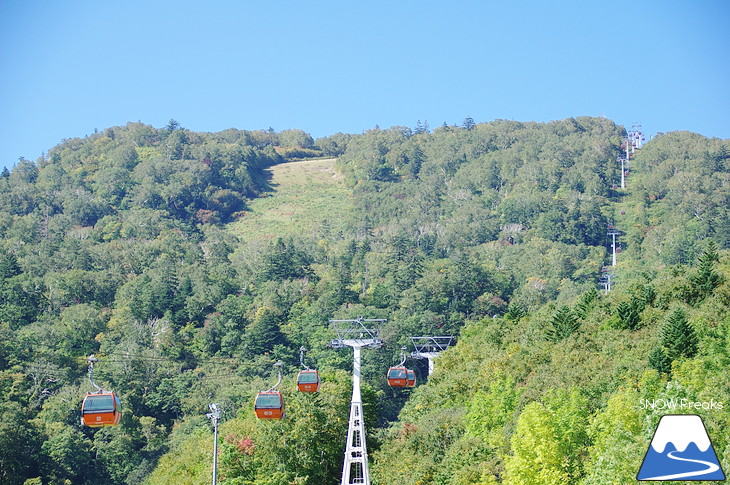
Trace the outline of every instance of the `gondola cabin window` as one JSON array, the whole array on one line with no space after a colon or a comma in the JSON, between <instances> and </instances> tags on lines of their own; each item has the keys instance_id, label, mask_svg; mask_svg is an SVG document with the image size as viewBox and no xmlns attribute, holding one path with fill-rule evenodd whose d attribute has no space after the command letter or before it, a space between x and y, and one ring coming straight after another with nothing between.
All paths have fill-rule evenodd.
<instances>
[{"instance_id":1,"label":"gondola cabin window","mask_svg":"<svg viewBox=\"0 0 730 485\"><path fill-rule=\"evenodd\" d=\"M415 387L416 382L416 378L415 371L408 369L407 372L407 387Z\"/></svg>"},{"instance_id":2,"label":"gondola cabin window","mask_svg":"<svg viewBox=\"0 0 730 485\"><path fill-rule=\"evenodd\" d=\"M92 427L114 426L119 423L121 416L121 404L117 395L113 393L107 393L87 394L82 404L82 424Z\"/></svg>"},{"instance_id":3,"label":"gondola cabin window","mask_svg":"<svg viewBox=\"0 0 730 485\"><path fill-rule=\"evenodd\" d=\"M320 380L317 370L303 370L298 373L297 380L297 387L300 392L316 392L319 390Z\"/></svg>"},{"instance_id":4,"label":"gondola cabin window","mask_svg":"<svg viewBox=\"0 0 730 485\"><path fill-rule=\"evenodd\" d=\"M260 392L257 396L255 402L255 410L256 414L259 419L280 419L284 417L284 408L283 399L281 393L277 391L271 392Z\"/></svg>"},{"instance_id":5,"label":"gondola cabin window","mask_svg":"<svg viewBox=\"0 0 730 485\"><path fill-rule=\"evenodd\" d=\"M114 400L112 395L100 395L98 396L91 396L85 400L85 404L83 409L84 413L93 413L114 412Z\"/></svg>"},{"instance_id":6,"label":"gondola cabin window","mask_svg":"<svg viewBox=\"0 0 730 485\"><path fill-rule=\"evenodd\" d=\"M407 387L407 369L402 366L396 366L389 369L387 374L388 384L392 387Z\"/></svg>"}]
</instances>

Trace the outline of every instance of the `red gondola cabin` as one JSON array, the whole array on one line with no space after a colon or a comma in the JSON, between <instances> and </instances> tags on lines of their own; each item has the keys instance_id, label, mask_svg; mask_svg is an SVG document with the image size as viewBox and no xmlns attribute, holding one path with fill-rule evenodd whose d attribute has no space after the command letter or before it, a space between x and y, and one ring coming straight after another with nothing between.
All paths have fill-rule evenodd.
<instances>
[{"instance_id":1,"label":"red gondola cabin","mask_svg":"<svg viewBox=\"0 0 730 485\"><path fill-rule=\"evenodd\" d=\"M403 366L395 366L389 368L387 375L388 384L392 387L407 387L407 368Z\"/></svg>"},{"instance_id":2,"label":"red gondola cabin","mask_svg":"<svg viewBox=\"0 0 730 485\"><path fill-rule=\"evenodd\" d=\"M256 414L259 419L282 419L284 416L284 402L281 392L277 391L263 391L258 393L255 402L255 410Z\"/></svg>"},{"instance_id":3,"label":"red gondola cabin","mask_svg":"<svg viewBox=\"0 0 730 485\"><path fill-rule=\"evenodd\" d=\"M98 392L96 393L88 393L82 403L82 415L81 420L82 424L91 427L101 427L118 425L121 417L121 405L118 396L113 392Z\"/></svg>"},{"instance_id":4,"label":"red gondola cabin","mask_svg":"<svg viewBox=\"0 0 730 485\"><path fill-rule=\"evenodd\" d=\"M415 387L416 383L416 376L414 371L408 368L407 373L407 387Z\"/></svg>"},{"instance_id":5,"label":"red gondola cabin","mask_svg":"<svg viewBox=\"0 0 730 485\"><path fill-rule=\"evenodd\" d=\"M300 392L318 392L320 384L320 379L317 370L309 369L299 371L297 378L297 387Z\"/></svg>"}]
</instances>

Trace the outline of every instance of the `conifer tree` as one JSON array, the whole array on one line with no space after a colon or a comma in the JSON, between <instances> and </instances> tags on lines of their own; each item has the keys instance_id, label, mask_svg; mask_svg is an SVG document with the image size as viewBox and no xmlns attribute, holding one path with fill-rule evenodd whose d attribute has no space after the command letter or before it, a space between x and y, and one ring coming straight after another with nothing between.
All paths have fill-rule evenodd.
<instances>
[{"instance_id":1,"label":"conifer tree","mask_svg":"<svg viewBox=\"0 0 730 485\"><path fill-rule=\"evenodd\" d=\"M667 356L662 346L656 346L649 355L648 358L649 365L656 370L661 373L668 374L671 370L671 362Z\"/></svg>"},{"instance_id":2,"label":"conifer tree","mask_svg":"<svg viewBox=\"0 0 730 485\"><path fill-rule=\"evenodd\" d=\"M696 304L708 297L721 282L721 276L714 270L715 265L719 260L717 246L714 241L710 241L707 248L699 258L697 273L690 278L690 282L691 286L689 291L690 303Z\"/></svg>"},{"instance_id":3,"label":"conifer tree","mask_svg":"<svg viewBox=\"0 0 730 485\"><path fill-rule=\"evenodd\" d=\"M693 326L688 320L685 313L682 309L676 309L671 315L661 330L661 344L667 357L670 362L682 357L692 357L697 353L699 341Z\"/></svg>"},{"instance_id":4,"label":"conifer tree","mask_svg":"<svg viewBox=\"0 0 730 485\"><path fill-rule=\"evenodd\" d=\"M510 303L507 311L505 314L505 318L513 322L517 322L527 315L526 311L521 305L514 303Z\"/></svg>"},{"instance_id":5,"label":"conifer tree","mask_svg":"<svg viewBox=\"0 0 730 485\"><path fill-rule=\"evenodd\" d=\"M579 301L576 305L575 312L578 317L584 319L590 310L594 301L598 298L598 294L596 288L591 288L582 295Z\"/></svg>"},{"instance_id":6,"label":"conifer tree","mask_svg":"<svg viewBox=\"0 0 730 485\"><path fill-rule=\"evenodd\" d=\"M556 342L568 337L572 334L579 328L580 324L575 316L568 306L563 306L556 312L551 321L551 326L546 333L549 340Z\"/></svg>"},{"instance_id":7,"label":"conifer tree","mask_svg":"<svg viewBox=\"0 0 730 485\"><path fill-rule=\"evenodd\" d=\"M631 303L626 302L622 302L618 305L616 310L619 321L619 326L623 329L636 330L641 322L640 313L643 309L641 303L633 299Z\"/></svg>"}]
</instances>

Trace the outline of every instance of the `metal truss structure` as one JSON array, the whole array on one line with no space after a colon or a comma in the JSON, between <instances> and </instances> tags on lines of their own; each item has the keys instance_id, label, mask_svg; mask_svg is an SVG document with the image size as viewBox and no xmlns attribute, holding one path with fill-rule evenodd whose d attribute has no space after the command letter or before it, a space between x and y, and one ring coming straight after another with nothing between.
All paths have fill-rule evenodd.
<instances>
[{"instance_id":1,"label":"metal truss structure","mask_svg":"<svg viewBox=\"0 0 730 485\"><path fill-rule=\"evenodd\" d=\"M409 337L414 347L415 351L411 353L411 357L420 359L424 358L428 360L429 377L432 374L434 366L433 360L442 352L455 342L455 338L452 336L422 336L418 337Z\"/></svg>"},{"instance_id":2,"label":"metal truss structure","mask_svg":"<svg viewBox=\"0 0 730 485\"><path fill-rule=\"evenodd\" d=\"M379 338L380 324L386 321L385 319L365 319L359 316L357 319L347 320L329 320L337 337L330 342L329 346L334 349L344 348L345 346L353 348L353 387L345 451L341 481L341 485L370 485L366 442L360 383L361 375L361 348L377 349L384 345L383 341ZM376 327L370 326L374 323L379 325Z\"/></svg>"}]
</instances>

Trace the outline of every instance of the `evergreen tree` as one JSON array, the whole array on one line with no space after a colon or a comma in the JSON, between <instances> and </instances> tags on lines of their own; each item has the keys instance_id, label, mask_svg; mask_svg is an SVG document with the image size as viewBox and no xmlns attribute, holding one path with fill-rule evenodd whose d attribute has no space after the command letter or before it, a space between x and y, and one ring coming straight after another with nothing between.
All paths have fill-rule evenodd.
<instances>
[{"instance_id":1,"label":"evergreen tree","mask_svg":"<svg viewBox=\"0 0 730 485\"><path fill-rule=\"evenodd\" d=\"M707 298L722 281L720 276L715 269L715 265L719 260L719 256L717 250L717 246L714 241L710 241L707 248L699 258L697 273L690 277L689 299L691 304L696 304Z\"/></svg>"},{"instance_id":2,"label":"evergreen tree","mask_svg":"<svg viewBox=\"0 0 730 485\"><path fill-rule=\"evenodd\" d=\"M246 354L251 357L270 352L273 350L275 345L284 343L284 336L280 330L278 318L273 308L263 307L257 310L254 320L247 330L245 337L246 342L245 347Z\"/></svg>"},{"instance_id":3,"label":"evergreen tree","mask_svg":"<svg viewBox=\"0 0 730 485\"><path fill-rule=\"evenodd\" d=\"M11 277L19 275L21 272L18 262L17 258L14 253L7 252L0 255L0 284L4 280Z\"/></svg>"},{"instance_id":4,"label":"evergreen tree","mask_svg":"<svg viewBox=\"0 0 730 485\"><path fill-rule=\"evenodd\" d=\"M509 304L507 312L505 314L505 318L513 322L517 322L527 315L527 313L524 308L520 305L513 302Z\"/></svg>"},{"instance_id":5,"label":"evergreen tree","mask_svg":"<svg viewBox=\"0 0 730 485\"><path fill-rule=\"evenodd\" d=\"M662 346L666 355L670 362L682 357L692 357L697 353L699 341L693 326L688 320L685 313L682 309L676 309L670 316L668 320L662 328L660 333Z\"/></svg>"},{"instance_id":6,"label":"evergreen tree","mask_svg":"<svg viewBox=\"0 0 730 485\"><path fill-rule=\"evenodd\" d=\"M547 331L547 336L549 340L556 342L564 339L570 336L579 328L580 324L576 317L568 306L563 306L556 312L551 321L551 326Z\"/></svg>"},{"instance_id":7,"label":"evergreen tree","mask_svg":"<svg viewBox=\"0 0 730 485\"><path fill-rule=\"evenodd\" d=\"M636 300L632 300L631 303L626 302L622 302L618 305L616 310L619 322L619 328L633 330L637 329L641 320L640 313L643 309L641 303Z\"/></svg>"},{"instance_id":8,"label":"evergreen tree","mask_svg":"<svg viewBox=\"0 0 730 485\"><path fill-rule=\"evenodd\" d=\"M286 245L282 238L278 238L266 258L264 265L264 279L269 280L274 280L278 281L295 276L295 266L292 253L292 248Z\"/></svg>"},{"instance_id":9,"label":"evergreen tree","mask_svg":"<svg viewBox=\"0 0 730 485\"><path fill-rule=\"evenodd\" d=\"M648 356L648 362L650 366L659 372L664 374L668 374L671 370L671 360L667 356L665 350L660 346L656 346Z\"/></svg>"},{"instance_id":10,"label":"evergreen tree","mask_svg":"<svg viewBox=\"0 0 730 485\"><path fill-rule=\"evenodd\" d=\"M584 319L587 315L591 308L593 303L598 297L598 293L595 288L591 288L591 289L584 293L581 297L578 303L576 304L575 313L578 317Z\"/></svg>"}]
</instances>

